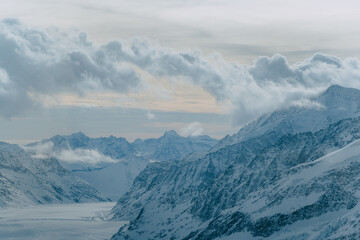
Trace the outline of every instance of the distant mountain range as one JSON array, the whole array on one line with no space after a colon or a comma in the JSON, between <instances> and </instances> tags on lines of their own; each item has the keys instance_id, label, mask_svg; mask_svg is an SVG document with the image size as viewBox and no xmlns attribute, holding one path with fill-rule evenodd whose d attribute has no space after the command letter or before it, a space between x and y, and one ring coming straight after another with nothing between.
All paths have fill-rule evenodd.
<instances>
[{"instance_id":1,"label":"distant mountain range","mask_svg":"<svg viewBox=\"0 0 360 240\"><path fill-rule=\"evenodd\" d=\"M325 92L305 104L300 104L263 116L239 130L237 134L225 137L207 153L197 158L192 157L149 164L136 178L130 191L120 198L113 210L114 218L131 221L115 234L112 239L261 239L360 239L360 90L331 85Z\"/></svg>"},{"instance_id":2,"label":"distant mountain range","mask_svg":"<svg viewBox=\"0 0 360 240\"><path fill-rule=\"evenodd\" d=\"M192 153L202 153L207 151L219 141L206 135L193 137L183 137L179 135L173 130L165 132L160 138L152 138L144 140L138 139L131 143L124 138L118 138L113 136L97 138L91 138L80 132L65 136L58 135L51 138L27 145L26 150L35 155L39 153L52 156L58 159L64 167L69 168L75 174L88 182L101 192L106 197L116 200L123 194L130 189L135 178L146 166L150 162L164 161L181 159ZM85 159L89 157L88 161L81 161Z\"/></svg>"}]
</instances>

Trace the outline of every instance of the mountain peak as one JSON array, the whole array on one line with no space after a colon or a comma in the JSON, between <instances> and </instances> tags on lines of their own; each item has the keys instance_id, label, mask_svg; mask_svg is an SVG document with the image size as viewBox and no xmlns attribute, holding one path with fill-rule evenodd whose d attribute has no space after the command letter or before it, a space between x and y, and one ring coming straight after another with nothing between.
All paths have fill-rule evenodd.
<instances>
[{"instance_id":1,"label":"mountain peak","mask_svg":"<svg viewBox=\"0 0 360 240\"><path fill-rule=\"evenodd\" d=\"M342 112L338 114L344 114L344 111L348 112L347 117L351 117L355 116L359 113L360 107L360 91L359 89L343 87L338 85L332 85L314 100L322 104L327 108L340 112Z\"/></svg>"},{"instance_id":2,"label":"mountain peak","mask_svg":"<svg viewBox=\"0 0 360 240\"><path fill-rule=\"evenodd\" d=\"M72 134L71 133L71 137L80 138L87 138L87 134L86 136L83 132L80 131Z\"/></svg>"},{"instance_id":3,"label":"mountain peak","mask_svg":"<svg viewBox=\"0 0 360 240\"><path fill-rule=\"evenodd\" d=\"M358 97L360 97L360 90L353 88L344 87L339 85L335 85L337 84L333 85L332 85L325 90L319 97L319 98L324 97L332 97L330 98L336 97L347 98L351 98L355 96Z\"/></svg>"},{"instance_id":4,"label":"mountain peak","mask_svg":"<svg viewBox=\"0 0 360 240\"><path fill-rule=\"evenodd\" d=\"M349 88L338 85L330 85L323 93L312 99L322 107L318 108L298 107L296 106L278 110L272 113L263 115L256 120L246 125L230 138L227 137L221 140L212 150L213 151L217 150L225 146L233 144L259 136L271 131L280 134L294 134L304 132L314 132L325 128L330 124L346 118L352 118L360 116L360 89Z\"/></svg>"},{"instance_id":5,"label":"mountain peak","mask_svg":"<svg viewBox=\"0 0 360 240\"><path fill-rule=\"evenodd\" d=\"M168 130L170 131L166 131L163 136L165 137L168 136L181 136L174 130Z\"/></svg>"},{"instance_id":6,"label":"mountain peak","mask_svg":"<svg viewBox=\"0 0 360 240\"><path fill-rule=\"evenodd\" d=\"M13 153L22 152L23 150L22 148L15 144L11 144L4 142L0 141L0 151L12 152Z\"/></svg>"},{"instance_id":7,"label":"mountain peak","mask_svg":"<svg viewBox=\"0 0 360 240\"><path fill-rule=\"evenodd\" d=\"M346 87L341 86L337 84L335 84L330 86L329 86L326 91L326 92L331 91L329 92L334 91L338 91L342 89L346 89Z\"/></svg>"},{"instance_id":8,"label":"mountain peak","mask_svg":"<svg viewBox=\"0 0 360 240\"><path fill-rule=\"evenodd\" d=\"M134 140L133 143L142 143L144 141L140 138L138 138Z\"/></svg>"}]
</instances>

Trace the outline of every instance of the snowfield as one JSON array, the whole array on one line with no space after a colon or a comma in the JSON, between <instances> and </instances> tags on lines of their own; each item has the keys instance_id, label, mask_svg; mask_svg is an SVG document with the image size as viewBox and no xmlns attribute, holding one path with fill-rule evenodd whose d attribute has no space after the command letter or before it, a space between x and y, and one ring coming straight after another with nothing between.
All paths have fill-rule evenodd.
<instances>
[{"instance_id":1,"label":"snowfield","mask_svg":"<svg viewBox=\"0 0 360 240\"><path fill-rule=\"evenodd\" d=\"M118 229L126 223L125 221L111 221L109 211L116 203L110 202L101 203L67 204L58 205L34 206L22 208L9 208L0 210L0 239L32 239L45 240L49 239L54 240L74 239L79 240L83 239L85 240L106 239L110 238Z\"/></svg>"}]
</instances>

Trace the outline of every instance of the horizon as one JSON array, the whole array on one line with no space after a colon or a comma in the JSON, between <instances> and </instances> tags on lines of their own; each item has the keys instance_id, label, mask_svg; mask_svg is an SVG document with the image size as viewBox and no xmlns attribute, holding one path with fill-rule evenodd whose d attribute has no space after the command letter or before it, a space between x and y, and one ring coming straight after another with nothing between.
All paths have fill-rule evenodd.
<instances>
[{"instance_id":1,"label":"horizon","mask_svg":"<svg viewBox=\"0 0 360 240\"><path fill-rule=\"evenodd\" d=\"M57 136L65 137L80 134L82 134L90 138L108 138L113 137L120 138L124 138L127 142L132 143L138 140L156 139L161 137L165 135L166 133L170 132L174 132L178 135L186 138L190 137L207 136L220 141L227 136L231 136L235 134L244 127L250 123L255 121L267 114L264 114L259 117L240 127L238 130L231 134L227 134L223 136L216 137L205 134L202 130L197 132L193 129L198 130L200 124L196 121L195 124L191 124L184 128L180 129L168 129L163 132L156 135L152 135L148 137L144 137L130 138L134 135L132 135L128 138L120 135L118 136L112 134L108 135L95 135L97 136L90 135L85 132L81 131L76 131L66 134L57 134L47 137L40 139L30 140L32 139L21 141L23 140L7 141L0 141L3 142L20 145L20 146L24 146L31 143L40 142L51 138ZM344 87L338 84L331 85L322 92L319 93L316 97L320 96L325 93L331 88L338 87L348 89L352 89L360 91L360 89L349 87ZM291 105L287 106L287 108L296 106L300 107L304 107L306 108L310 106L299 104L296 105ZM278 109L275 111L271 113L279 111L286 109ZM318 108L320 106L314 105L315 108Z\"/></svg>"},{"instance_id":2,"label":"horizon","mask_svg":"<svg viewBox=\"0 0 360 240\"><path fill-rule=\"evenodd\" d=\"M14 144L21 146L33 143L40 142L43 140L48 140L54 137L58 136L63 137L67 137L75 135L82 134L87 137L92 138L109 138L113 137L117 138L121 138L125 139L128 143L133 143L137 140L141 140L143 141L149 139L156 139L164 136L166 133L174 131L178 136L186 138L191 138L205 136L218 140L220 140L225 137L227 136L223 136L222 138L217 138L210 136L206 134L194 135L183 135L178 132L178 131L171 129L169 129L164 132L158 136L146 138L137 138L130 140L124 137L120 136L111 135L103 136L91 136L81 131L75 132L68 134L65 135L61 134L57 134L50 137L36 140L26 140L30 142L25 142L21 143L13 142L7 141L9 142L4 141L0 141L1 142L7 143Z\"/></svg>"}]
</instances>

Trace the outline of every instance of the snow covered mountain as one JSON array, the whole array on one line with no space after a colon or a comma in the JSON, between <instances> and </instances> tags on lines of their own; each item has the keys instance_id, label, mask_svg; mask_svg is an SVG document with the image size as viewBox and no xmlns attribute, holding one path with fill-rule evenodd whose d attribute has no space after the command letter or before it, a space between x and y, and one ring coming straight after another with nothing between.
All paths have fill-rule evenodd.
<instances>
[{"instance_id":1,"label":"snow covered mountain","mask_svg":"<svg viewBox=\"0 0 360 240\"><path fill-rule=\"evenodd\" d=\"M200 159L189 158L182 161L169 161L150 164L135 180L132 189L120 199L113 211L115 219L131 220L129 224L121 228L111 239L299 239L360 239L360 139L360 119L359 115L360 91L333 86L316 99L325 107L316 108L296 107L273 113L250 124L233 136L222 141L222 146L213 148L210 152Z\"/></svg>"},{"instance_id":2,"label":"snow covered mountain","mask_svg":"<svg viewBox=\"0 0 360 240\"><path fill-rule=\"evenodd\" d=\"M52 158L39 159L33 158L20 147L16 145L9 144L2 142L0 144L0 207L15 207L36 204L65 203L83 202L108 201L101 196L99 192L86 182L62 167L56 159Z\"/></svg>"},{"instance_id":3,"label":"snow covered mountain","mask_svg":"<svg viewBox=\"0 0 360 240\"><path fill-rule=\"evenodd\" d=\"M149 162L160 161L165 161L173 159L180 159L193 152L206 152L219 141L208 136L186 137L182 137L172 130L166 132L161 138L153 138L144 140L138 139L131 144L125 139L112 136L99 138L91 138L80 132L67 136L55 136L49 139L45 139L40 142L29 144L26 148L31 154L46 154L55 157L62 163L64 167L71 169L75 174L88 182L101 192L106 197L116 200L124 193L129 190L135 178L146 166Z\"/></svg>"},{"instance_id":4,"label":"snow covered mountain","mask_svg":"<svg viewBox=\"0 0 360 240\"><path fill-rule=\"evenodd\" d=\"M63 136L57 135L49 139L45 139L40 142L30 143L24 148L29 152L35 154L50 155L58 158L65 167L74 170L89 170L103 168L111 163L118 162L116 161L133 155L135 151L129 142L124 138L119 138L112 136L105 138L106 137L96 138L91 138L87 136L82 132L78 132L67 136Z\"/></svg>"},{"instance_id":5,"label":"snow covered mountain","mask_svg":"<svg viewBox=\"0 0 360 240\"><path fill-rule=\"evenodd\" d=\"M236 143L258 136L262 135L270 131L274 131L279 135L292 134L309 131L316 131L325 128L330 124L342 119L360 116L360 91L352 88L346 88L336 85L332 85L324 92L317 97L305 102L265 115L241 128L239 132L230 137L229 135L223 139L214 147L214 151L228 145Z\"/></svg>"},{"instance_id":6,"label":"snow covered mountain","mask_svg":"<svg viewBox=\"0 0 360 240\"><path fill-rule=\"evenodd\" d=\"M162 161L182 159L186 156L191 153L198 152L206 152L219 141L206 135L199 136L195 136L183 137L178 134L173 129L164 133L164 135L159 138L152 138L144 140L138 139L131 144L141 156L146 156L155 161Z\"/></svg>"}]
</instances>

